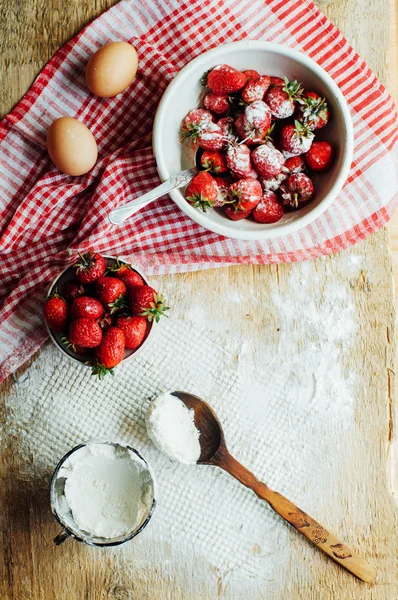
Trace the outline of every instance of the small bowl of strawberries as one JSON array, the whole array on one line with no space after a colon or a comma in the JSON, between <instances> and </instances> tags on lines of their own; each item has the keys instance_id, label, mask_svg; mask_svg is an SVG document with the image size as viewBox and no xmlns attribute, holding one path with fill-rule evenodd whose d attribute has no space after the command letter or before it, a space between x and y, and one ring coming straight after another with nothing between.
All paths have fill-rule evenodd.
<instances>
[{"instance_id":1,"label":"small bowl of strawberries","mask_svg":"<svg viewBox=\"0 0 398 600\"><path fill-rule=\"evenodd\" d=\"M210 230L228 237L250 240L269 239L286 235L306 226L327 210L340 191L348 175L353 155L353 128L348 106L338 86L322 67L304 54L285 46L266 42L246 40L220 46L201 55L184 67L168 87L159 105L154 124L154 149L160 176L164 181L181 170L196 166L198 172L184 189L175 189L170 194L175 203L194 220Z\"/></svg>"},{"instance_id":2,"label":"small bowl of strawberries","mask_svg":"<svg viewBox=\"0 0 398 600\"><path fill-rule=\"evenodd\" d=\"M92 251L78 255L75 263L62 271L51 285L43 307L45 323L51 339L57 348L64 354L75 361L92 368L92 373L102 379L107 373L114 374L114 367L135 357L146 344L156 324L169 308L165 303L162 295L152 288L142 274L134 267L116 257L104 256Z\"/></svg>"}]
</instances>

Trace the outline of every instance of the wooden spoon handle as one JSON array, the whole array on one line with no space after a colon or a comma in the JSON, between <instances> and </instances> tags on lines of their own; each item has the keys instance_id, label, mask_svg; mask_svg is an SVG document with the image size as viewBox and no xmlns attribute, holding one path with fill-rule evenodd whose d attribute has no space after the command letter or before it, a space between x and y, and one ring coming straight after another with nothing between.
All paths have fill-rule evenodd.
<instances>
[{"instance_id":1,"label":"wooden spoon handle","mask_svg":"<svg viewBox=\"0 0 398 600\"><path fill-rule=\"evenodd\" d=\"M253 473L242 465L225 449L216 455L211 462L224 469L247 487L253 490L258 497L267 501L271 508L298 531L335 561L362 580L368 583L376 577L376 571L353 550L337 538L311 517L282 495L270 489L267 485L256 478Z\"/></svg>"}]
</instances>

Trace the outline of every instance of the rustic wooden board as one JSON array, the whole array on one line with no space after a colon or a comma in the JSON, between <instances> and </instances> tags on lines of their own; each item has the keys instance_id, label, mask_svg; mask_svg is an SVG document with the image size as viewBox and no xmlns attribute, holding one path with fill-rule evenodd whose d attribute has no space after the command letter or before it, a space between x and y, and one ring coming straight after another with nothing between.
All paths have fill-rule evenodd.
<instances>
[{"instance_id":1,"label":"rustic wooden board","mask_svg":"<svg viewBox=\"0 0 398 600\"><path fill-rule=\"evenodd\" d=\"M345 366L360 372L362 393L357 393L355 417L358 439L352 431L347 440L348 458L341 462L336 448L336 466L343 465L347 471L339 476L340 487L330 489L330 505L305 507L338 535L346 539L379 570L377 581L369 587L361 583L316 552L292 531L290 535L292 554L281 588L267 597L271 600L314 600L325 599L392 600L398 597L396 558L398 550L397 509L387 489L386 456L394 425L393 385L394 381L394 320L392 268L387 230L382 230L353 249L336 256L309 263L312 296L319 298L326 283L349 284L360 328ZM41 472L36 482L35 456L22 456L18 451L20 440L4 430L0 467L0 517L2 536L0 568L0 598L7 600L53 600L142 600L146 598L182 600L242 599L228 583L228 573L222 573L199 558L195 561L162 541L163 565L151 566L152 548L143 534L130 552L128 562L120 550L105 552L70 542L57 549L50 543L58 528L49 515L47 481ZM114 2L99 0L89 5L80 0L68 3L30 0L15 7L14 3L1 0L0 18L5 27L0 41L2 86L0 112L6 113L28 87L35 75L57 48L88 21ZM280 265L271 267L241 267L162 278L160 285L166 288L175 280L182 283L179 298L181 315L188 300L201 290L206 290L205 310L245 333L251 331L255 342L259 322L267 327L273 316L269 298L257 309L250 304L250 289L262 293L272 285L286 293L298 265ZM394 5L380 0L348 0L337 2L319 0L318 5L335 23L383 81L387 83L389 36L397 36L389 15ZM7 416L7 398L14 381L11 377L1 388L2 415ZM220 298L231 293L236 287L244 301L232 307ZM365 260L354 278L350 266L350 256L360 256ZM264 598L263 583L258 581L253 600ZM325 485L325 480L315 475L314 486ZM276 331L269 330L269 338L277 343ZM344 511L344 518L339 521L337 505ZM271 319L262 319L267 310Z\"/></svg>"}]
</instances>

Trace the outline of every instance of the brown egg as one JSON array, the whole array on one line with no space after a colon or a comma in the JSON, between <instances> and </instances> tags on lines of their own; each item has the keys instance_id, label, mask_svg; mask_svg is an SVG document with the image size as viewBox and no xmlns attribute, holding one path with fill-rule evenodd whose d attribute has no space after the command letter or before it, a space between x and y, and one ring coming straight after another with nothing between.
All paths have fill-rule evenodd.
<instances>
[{"instance_id":1,"label":"brown egg","mask_svg":"<svg viewBox=\"0 0 398 600\"><path fill-rule=\"evenodd\" d=\"M137 54L133 46L125 42L112 42L105 45L96 52L90 59L87 65L85 75L87 85L91 92L103 98L112 97L124 91L133 81L137 72L138 62Z\"/></svg>"},{"instance_id":2,"label":"brown egg","mask_svg":"<svg viewBox=\"0 0 398 600\"><path fill-rule=\"evenodd\" d=\"M62 117L54 121L51 125L47 134L47 150L52 161L59 170L68 175L83 175L92 169L96 162L98 153L96 142L91 132L82 122L70 117Z\"/></svg>"}]
</instances>

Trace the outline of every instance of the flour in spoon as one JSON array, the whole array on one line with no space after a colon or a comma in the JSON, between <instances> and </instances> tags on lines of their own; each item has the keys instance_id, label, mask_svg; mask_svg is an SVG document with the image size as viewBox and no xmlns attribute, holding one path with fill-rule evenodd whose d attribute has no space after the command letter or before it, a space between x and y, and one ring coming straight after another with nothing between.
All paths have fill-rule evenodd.
<instances>
[{"instance_id":1,"label":"flour in spoon","mask_svg":"<svg viewBox=\"0 0 398 600\"><path fill-rule=\"evenodd\" d=\"M198 461L201 452L199 440L199 432L194 423L194 410L187 408L185 404L178 398L170 393L164 393L151 402L147 411L146 418L146 425L149 436L157 447L172 459L188 464L194 464Z\"/></svg>"}]
</instances>

